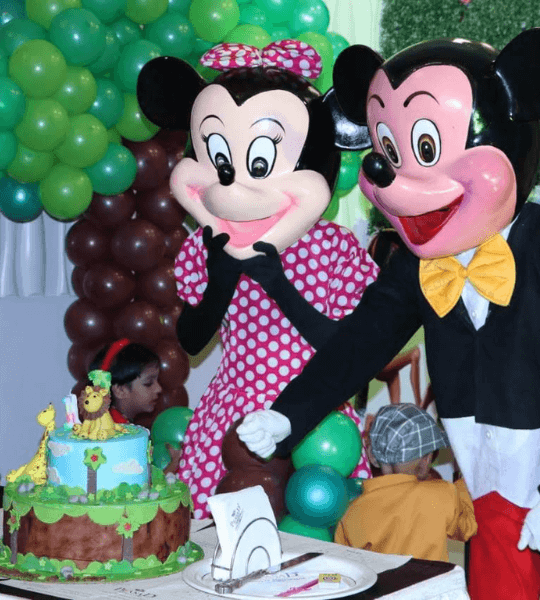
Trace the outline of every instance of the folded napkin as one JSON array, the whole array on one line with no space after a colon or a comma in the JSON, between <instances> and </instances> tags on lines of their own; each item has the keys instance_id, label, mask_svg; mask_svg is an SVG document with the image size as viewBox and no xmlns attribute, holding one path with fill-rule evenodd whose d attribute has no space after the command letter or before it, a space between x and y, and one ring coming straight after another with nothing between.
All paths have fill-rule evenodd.
<instances>
[{"instance_id":1,"label":"folded napkin","mask_svg":"<svg viewBox=\"0 0 540 600\"><path fill-rule=\"evenodd\" d=\"M214 579L219 580L240 577L258 569L265 568L281 562L281 543L274 514L269 499L262 486L258 485L239 491L214 495L208 499L208 504L214 518L218 540L218 545L214 557L212 575Z\"/></svg>"}]
</instances>

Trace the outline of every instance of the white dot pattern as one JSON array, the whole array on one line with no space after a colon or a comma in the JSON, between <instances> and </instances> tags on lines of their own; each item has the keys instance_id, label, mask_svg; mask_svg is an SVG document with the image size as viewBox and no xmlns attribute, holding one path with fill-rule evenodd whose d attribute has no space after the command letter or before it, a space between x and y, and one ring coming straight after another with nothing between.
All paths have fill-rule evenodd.
<instances>
[{"instance_id":1,"label":"white dot pattern","mask_svg":"<svg viewBox=\"0 0 540 600\"><path fill-rule=\"evenodd\" d=\"M193 498L195 519L209 517L206 499L214 493L217 485L226 472L221 460L221 442L225 433L235 420L254 410L270 408L273 402L290 380L297 376L314 353L313 349L283 314L274 300L268 297L260 285L246 276L242 275L220 329L223 352L218 370L196 409L184 438L179 474L189 484ZM282 263L287 266L286 275L302 295L328 317L337 320L350 313L358 303L367 285L376 279L378 268L350 231L321 219L302 239L281 253ZM175 262L175 274L179 297L193 305L198 305L207 286L206 253L200 228L185 241ZM365 454L351 476L368 478L371 474ZM360 426L360 421L349 404L342 409ZM322 268L326 274L322 279L319 275Z\"/></svg>"}]
</instances>

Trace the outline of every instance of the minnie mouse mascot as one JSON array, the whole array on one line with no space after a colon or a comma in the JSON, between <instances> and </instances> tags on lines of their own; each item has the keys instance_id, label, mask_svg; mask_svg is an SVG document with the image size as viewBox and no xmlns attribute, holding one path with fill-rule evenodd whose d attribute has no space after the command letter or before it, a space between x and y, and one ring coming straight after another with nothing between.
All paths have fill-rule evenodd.
<instances>
[{"instance_id":1,"label":"minnie mouse mascot","mask_svg":"<svg viewBox=\"0 0 540 600\"><path fill-rule=\"evenodd\" d=\"M236 420L256 410L269 408L288 382L298 375L311 356L336 330L337 321L352 311L368 284L375 280L378 269L348 230L319 218L329 203L339 168L339 149L361 145L366 133L344 117L331 92L322 97L305 78L319 76L322 61L314 49L302 42L284 39L262 50L241 44L220 44L202 57L202 64L224 72L208 85L191 66L181 60L165 57L152 60L142 69L138 83L138 98L142 110L153 123L172 129L190 129L192 150L174 169L169 183L176 198L201 226L185 241L174 266L179 296L187 302L177 324L178 339L189 354L198 354L219 328L224 352L217 372L201 399L185 435L179 475L190 485L197 519L208 516L207 500L226 472L221 460L221 445L225 433ZM364 454L352 477L370 477L369 466ZM265 416L276 427L287 427L288 419L273 411ZM342 411L361 425L351 405L345 404Z\"/></svg>"},{"instance_id":2,"label":"minnie mouse mascot","mask_svg":"<svg viewBox=\"0 0 540 600\"><path fill-rule=\"evenodd\" d=\"M271 410L289 418L293 433L277 445L277 455L285 454L334 407L362 387L393 357L419 327L424 326L427 363L437 407L475 505L478 532L470 545L470 593L473 600L538 600L540 586L540 382L540 206L526 201L533 186L540 156L540 29L525 30L499 52L487 45L459 39L424 42L404 50L386 61L367 47L354 46L344 50L334 65L334 87L338 101L349 119L368 127L374 151L364 159L360 180L361 190L395 227L404 244L335 335L278 398ZM264 415L254 414L259 426L243 436L246 442L264 435L280 440L280 431L265 426Z\"/></svg>"}]
</instances>

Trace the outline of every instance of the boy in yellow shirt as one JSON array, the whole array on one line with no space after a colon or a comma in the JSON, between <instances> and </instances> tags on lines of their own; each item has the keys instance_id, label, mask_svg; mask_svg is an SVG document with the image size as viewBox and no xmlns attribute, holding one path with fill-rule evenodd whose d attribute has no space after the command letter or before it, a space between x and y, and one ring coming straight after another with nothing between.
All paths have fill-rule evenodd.
<instances>
[{"instance_id":1,"label":"boy in yellow shirt","mask_svg":"<svg viewBox=\"0 0 540 600\"><path fill-rule=\"evenodd\" d=\"M350 546L369 549L376 552L411 555L416 558L448 561L447 537L465 542L476 533L477 526L474 516L472 501L463 481L459 480L456 484L437 479L428 479L434 451L449 446L448 438L428 413L413 404L384 405L377 413L369 433L369 442L366 449L371 462L382 470L382 476L364 481L364 493L354 500L336 528L335 542Z\"/></svg>"}]
</instances>

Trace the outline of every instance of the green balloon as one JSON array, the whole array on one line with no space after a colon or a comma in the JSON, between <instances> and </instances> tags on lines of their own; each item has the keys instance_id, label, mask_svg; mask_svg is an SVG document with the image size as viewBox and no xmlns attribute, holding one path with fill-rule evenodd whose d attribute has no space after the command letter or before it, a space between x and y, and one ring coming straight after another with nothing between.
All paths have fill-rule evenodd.
<instances>
[{"instance_id":1,"label":"green balloon","mask_svg":"<svg viewBox=\"0 0 540 600\"><path fill-rule=\"evenodd\" d=\"M126 17L122 17L110 25L110 29L114 32L120 45L123 46L132 42L142 39L142 31L138 25Z\"/></svg>"},{"instance_id":2,"label":"green balloon","mask_svg":"<svg viewBox=\"0 0 540 600\"><path fill-rule=\"evenodd\" d=\"M286 27L282 25L272 26L274 25L267 25L266 29L272 41L278 41L286 39L291 39L291 35L290 30Z\"/></svg>"},{"instance_id":3,"label":"green balloon","mask_svg":"<svg viewBox=\"0 0 540 600\"><path fill-rule=\"evenodd\" d=\"M65 79L53 97L56 100L64 107L69 115L76 115L87 111L95 100L97 91L97 84L95 78L87 68L75 66L72 66L67 68L67 74Z\"/></svg>"},{"instance_id":4,"label":"green balloon","mask_svg":"<svg viewBox=\"0 0 540 600\"><path fill-rule=\"evenodd\" d=\"M330 542L334 540L329 528L314 527L300 523L290 515L286 515L279 524L278 529L281 531L312 538Z\"/></svg>"},{"instance_id":5,"label":"green balloon","mask_svg":"<svg viewBox=\"0 0 540 600\"><path fill-rule=\"evenodd\" d=\"M168 4L168 0L127 0L125 15L135 23L144 24L150 23L161 17L167 10Z\"/></svg>"},{"instance_id":6,"label":"green balloon","mask_svg":"<svg viewBox=\"0 0 540 600\"><path fill-rule=\"evenodd\" d=\"M0 79L0 131L12 130L21 120L25 112L26 102L25 95L19 86L8 77L2 76Z\"/></svg>"},{"instance_id":7,"label":"green balloon","mask_svg":"<svg viewBox=\"0 0 540 600\"><path fill-rule=\"evenodd\" d=\"M8 73L8 58L6 52L2 49L0 47L0 77L6 77Z\"/></svg>"},{"instance_id":8,"label":"green balloon","mask_svg":"<svg viewBox=\"0 0 540 600\"><path fill-rule=\"evenodd\" d=\"M120 57L121 46L115 33L111 28L106 28L105 33L105 46L101 55L93 62L87 65L88 69L93 73L97 75L101 75L113 69Z\"/></svg>"},{"instance_id":9,"label":"green balloon","mask_svg":"<svg viewBox=\"0 0 540 600\"><path fill-rule=\"evenodd\" d=\"M163 54L168 56L172 56L183 59L187 57L194 49L195 43L195 33L191 24L186 17L178 13L167 13L146 27L145 33L146 38L160 48Z\"/></svg>"},{"instance_id":10,"label":"green balloon","mask_svg":"<svg viewBox=\"0 0 540 600\"><path fill-rule=\"evenodd\" d=\"M364 490L364 480L361 478L347 478L346 481L347 490L349 495L349 500L350 502L362 494Z\"/></svg>"},{"instance_id":11,"label":"green balloon","mask_svg":"<svg viewBox=\"0 0 540 600\"><path fill-rule=\"evenodd\" d=\"M61 162L73 167L83 168L92 165L103 158L108 148L108 140L107 131L103 123L94 116L89 114L76 115L71 118L69 127L63 142L55 149L55 154Z\"/></svg>"},{"instance_id":12,"label":"green balloon","mask_svg":"<svg viewBox=\"0 0 540 600\"><path fill-rule=\"evenodd\" d=\"M82 0L82 6L91 12L103 23L110 23L123 16L126 8L126 0Z\"/></svg>"},{"instance_id":13,"label":"green balloon","mask_svg":"<svg viewBox=\"0 0 540 600\"><path fill-rule=\"evenodd\" d=\"M114 82L100 78L96 80L97 88L95 100L88 111L88 113L94 116L98 119L109 129L115 125L121 117L124 110L124 96Z\"/></svg>"},{"instance_id":14,"label":"green balloon","mask_svg":"<svg viewBox=\"0 0 540 600\"><path fill-rule=\"evenodd\" d=\"M191 0L168 0L168 4L167 13L179 13L187 17L189 11L190 3L191 5Z\"/></svg>"},{"instance_id":15,"label":"green balloon","mask_svg":"<svg viewBox=\"0 0 540 600\"><path fill-rule=\"evenodd\" d=\"M240 12L238 4L236 0L193 0L190 7L189 14L189 18L198 36L205 40L216 43L221 41L229 31L238 25L240 17Z\"/></svg>"},{"instance_id":16,"label":"green balloon","mask_svg":"<svg viewBox=\"0 0 540 600\"><path fill-rule=\"evenodd\" d=\"M346 48L350 46L350 43L346 39L346 38L339 34L334 32L328 32L324 34L332 45L333 51L333 57L334 63L339 54Z\"/></svg>"},{"instance_id":17,"label":"green balloon","mask_svg":"<svg viewBox=\"0 0 540 600\"><path fill-rule=\"evenodd\" d=\"M290 23L292 32L296 36L303 32L314 32L324 34L327 30L330 18L329 10L323 0L298 0L295 4L292 14Z\"/></svg>"},{"instance_id":18,"label":"green balloon","mask_svg":"<svg viewBox=\"0 0 540 600\"><path fill-rule=\"evenodd\" d=\"M158 468L162 470L170 463L171 457L169 452L164 442L160 442L153 445L152 452L152 464ZM178 448L180 446L174 446Z\"/></svg>"},{"instance_id":19,"label":"green balloon","mask_svg":"<svg viewBox=\"0 0 540 600\"><path fill-rule=\"evenodd\" d=\"M361 161L359 152L341 152L341 160L340 169L336 186L336 189L341 192L349 192L358 182L358 175L360 168Z\"/></svg>"},{"instance_id":20,"label":"green balloon","mask_svg":"<svg viewBox=\"0 0 540 600\"><path fill-rule=\"evenodd\" d=\"M154 43L147 40L138 40L123 47L120 57L115 67L114 72L115 80L124 91L134 93L136 92L137 80L140 72L145 64L151 60L162 55L161 48Z\"/></svg>"},{"instance_id":21,"label":"green balloon","mask_svg":"<svg viewBox=\"0 0 540 600\"><path fill-rule=\"evenodd\" d=\"M255 5L265 12L267 18L271 23L278 24L284 24L290 20L293 10L296 4L297 0L254 0ZM281 39L287 39L286 37Z\"/></svg>"},{"instance_id":22,"label":"green balloon","mask_svg":"<svg viewBox=\"0 0 540 600\"><path fill-rule=\"evenodd\" d=\"M214 46L214 43L208 41L201 38L195 38L195 46L193 52L194 55L198 55L200 59L200 57Z\"/></svg>"},{"instance_id":23,"label":"green balloon","mask_svg":"<svg viewBox=\"0 0 540 600\"><path fill-rule=\"evenodd\" d=\"M337 215L339 210L340 198L340 194L336 191L332 196L329 204L326 209L322 215L322 218L333 222Z\"/></svg>"},{"instance_id":24,"label":"green balloon","mask_svg":"<svg viewBox=\"0 0 540 600\"><path fill-rule=\"evenodd\" d=\"M37 184L29 183L22 183L15 180L10 177L5 176L0 179L0 212L7 218L15 222L22 223L32 221L39 216L43 209L40 197L39 189Z\"/></svg>"},{"instance_id":25,"label":"green balloon","mask_svg":"<svg viewBox=\"0 0 540 600\"><path fill-rule=\"evenodd\" d=\"M122 115L116 125L116 128L122 137L130 141L145 141L153 137L159 131L159 127L150 122L144 115L141 110L135 94L124 94L124 110Z\"/></svg>"},{"instance_id":26,"label":"green balloon","mask_svg":"<svg viewBox=\"0 0 540 600\"><path fill-rule=\"evenodd\" d=\"M0 170L6 169L16 156L17 146L17 140L15 136L12 132L8 131L0 131Z\"/></svg>"},{"instance_id":27,"label":"green balloon","mask_svg":"<svg viewBox=\"0 0 540 600\"><path fill-rule=\"evenodd\" d=\"M239 24L245 24L256 25L265 28L267 22L267 18L266 13L254 4L250 3L244 4L240 7L240 17Z\"/></svg>"},{"instance_id":28,"label":"green balloon","mask_svg":"<svg viewBox=\"0 0 540 600\"><path fill-rule=\"evenodd\" d=\"M352 473L359 461L362 449L362 442L359 429L352 419L340 412L335 411L330 414L293 449L292 460L294 467L298 470L304 466L311 465L317 465L334 468L340 475L346 477Z\"/></svg>"},{"instance_id":29,"label":"green balloon","mask_svg":"<svg viewBox=\"0 0 540 600\"><path fill-rule=\"evenodd\" d=\"M28 41L34 39L47 39L47 33L45 29L36 23L27 19L13 19L0 30L0 41L3 49L9 57L18 47Z\"/></svg>"},{"instance_id":30,"label":"green balloon","mask_svg":"<svg viewBox=\"0 0 540 600\"><path fill-rule=\"evenodd\" d=\"M19 143L16 148L16 154L7 169L9 175L20 181L29 182L37 182L44 178L48 173L56 161L52 152L44 152L33 150Z\"/></svg>"},{"instance_id":31,"label":"green balloon","mask_svg":"<svg viewBox=\"0 0 540 600\"><path fill-rule=\"evenodd\" d=\"M69 8L82 8L81 0L26 0L26 12L29 19L48 30L54 17L63 11Z\"/></svg>"},{"instance_id":32,"label":"green balloon","mask_svg":"<svg viewBox=\"0 0 540 600\"><path fill-rule=\"evenodd\" d=\"M45 209L50 216L60 220L72 220L78 217L87 209L91 202L93 193L92 184L89 177L83 170L62 164L56 164L40 184L41 200Z\"/></svg>"},{"instance_id":33,"label":"green balloon","mask_svg":"<svg viewBox=\"0 0 540 600\"><path fill-rule=\"evenodd\" d=\"M254 25L244 24L236 27L227 34L224 39L225 42L233 42L247 44L261 49L271 43L271 38L267 31L261 27Z\"/></svg>"},{"instance_id":34,"label":"green balloon","mask_svg":"<svg viewBox=\"0 0 540 600\"><path fill-rule=\"evenodd\" d=\"M109 144L114 143L112 144L122 145L122 138L116 129L112 128L107 131Z\"/></svg>"},{"instance_id":35,"label":"green balloon","mask_svg":"<svg viewBox=\"0 0 540 600\"><path fill-rule=\"evenodd\" d=\"M189 423L193 415L193 410L187 407L180 406L176 406L167 409L158 414L151 427L151 439L154 444L160 442L164 443L168 442L177 447L182 443Z\"/></svg>"},{"instance_id":36,"label":"green balloon","mask_svg":"<svg viewBox=\"0 0 540 600\"><path fill-rule=\"evenodd\" d=\"M50 98L40 100L28 99L27 106L23 118L15 129L16 135L23 144L34 150L43 151L51 151L62 142L68 129L69 119L67 112L59 102Z\"/></svg>"},{"instance_id":37,"label":"green balloon","mask_svg":"<svg viewBox=\"0 0 540 600\"><path fill-rule=\"evenodd\" d=\"M79 8L65 10L54 18L50 27L50 39L64 55L66 59L70 64L83 66L95 61L101 55L105 48L105 28L96 16L88 10Z\"/></svg>"},{"instance_id":38,"label":"green balloon","mask_svg":"<svg viewBox=\"0 0 540 600\"><path fill-rule=\"evenodd\" d=\"M132 185L136 175L137 169L137 163L132 153L124 146L111 143L108 148L104 157L92 166L86 168L85 171L90 178L95 192L104 195L118 195L127 189Z\"/></svg>"},{"instance_id":39,"label":"green balloon","mask_svg":"<svg viewBox=\"0 0 540 600\"><path fill-rule=\"evenodd\" d=\"M67 64L61 52L52 44L45 40L31 40L21 45L15 50L8 63L9 75L30 98L46 98L54 94L65 78L67 70Z\"/></svg>"}]
</instances>

